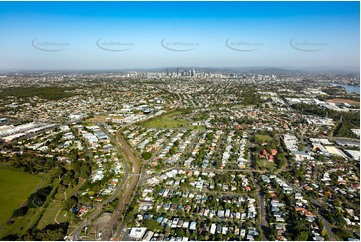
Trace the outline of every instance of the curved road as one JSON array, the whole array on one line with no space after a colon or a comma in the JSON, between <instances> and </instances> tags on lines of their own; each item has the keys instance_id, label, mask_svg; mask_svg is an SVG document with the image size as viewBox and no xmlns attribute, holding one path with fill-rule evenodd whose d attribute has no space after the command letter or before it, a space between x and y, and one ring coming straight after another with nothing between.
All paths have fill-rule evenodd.
<instances>
[{"instance_id":1,"label":"curved road","mask_svg":"<svg viewBox=\"0 0 361 242\"><path fill-rule=\"evenodd\" d=\"M80 234L83 229L91 224L91 221L102 213L102 207L107 204L111 202L119 195L122 190L126 189L122 198L119 202L117 208L113 214L104 232L102 237L109 234L109 230L111 233L113 228L117 220L117 219L121 214L122 208L124 211L124 206L129 199L127 195L132 193L132 187L129 183L128 179L129 175L129 172L132 173L129 169L127 162L124 162L125 166L125 171L124 176L120 184L116 189L111 196L106 199L102 204L98 205L84 221L73 231L69 235L69 240L81 240ZM138 168L140 171L140 166L137 162L137 160L134 154L130 158L128 155L130 151L130 147L123 146L123 142L119 141L123 140L127 144L123 137L122 138L119 131L116 139L105 129L100 125L99 125L102 129L108 136L113 142L116 146L118 152L120 155L122 150L125 151L126 156L131 163L136 164L135 167L133 164L133 170ZM104 240L108 240L111 238L104 238ZM119 135L122 139L118 139ZM127 147L123 149L121 147Z\"/></svg>"},{"instance_id":2,"label":"curved road","mask_svg":"<svg viewBox=\"0 0 361 242\"><path fill-rule=\"evenodd\" d=\"M118 220L124 212L126 206L130 201L137 185L140 179L140 173L141 171L140 166L140 162L134 153L134 152L127 142L123 137L119 131L116 137L116 144L120 146L122 151L127 159L132 165L132 169L129 173L129 178L127 182L121 198L116 209L107 225L105 230L102 234L101 239L106 241L110 240L114 233L114 229Z\"/></svg>"}]
</instances>

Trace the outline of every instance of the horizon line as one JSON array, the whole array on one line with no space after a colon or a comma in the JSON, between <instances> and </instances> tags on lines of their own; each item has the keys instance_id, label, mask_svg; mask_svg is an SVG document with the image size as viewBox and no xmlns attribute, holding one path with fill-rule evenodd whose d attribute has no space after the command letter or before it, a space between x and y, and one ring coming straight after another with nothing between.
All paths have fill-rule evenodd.
<instances>
[{"instance_id":1,"label":"horizon line","mask_svg":"<svg viewBox=\"0 0 361 242\"><path fill-rule=\"evenodd\" d=\"M244 71L247 69L254 71L268 69L275 69L287 71L304 71L308 72L323 71L329 71L336 72L334 71L347 72L361 72L360 67L356 66L344 66L340 67L330 66L319 66L315 67L311 66L304 67L286 66L261 66L263 65L257 66L219 66L187 66L181 65L179 66L170 66L148 67L137 67L115 68L88 68L90 69L82 68L77 68L73 69L71 68L61 68L57 69L49 68L37 68L39 69L31 68L12 68L0 69L1 72L32 71L44 71L42 72L50 71L54 72L59 71L128 71L137 70L148 71L160 69L165 69L163 70L172 69L182 68L195 69L229 69L235 69L235 71L241 71L236 69L246 69Z\"/></svg>"}]
</instances>

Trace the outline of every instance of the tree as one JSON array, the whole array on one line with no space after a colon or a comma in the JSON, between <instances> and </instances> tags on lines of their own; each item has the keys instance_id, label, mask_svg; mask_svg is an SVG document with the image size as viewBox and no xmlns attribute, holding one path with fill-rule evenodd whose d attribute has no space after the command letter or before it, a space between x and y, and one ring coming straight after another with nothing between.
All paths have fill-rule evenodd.
<instances>
[{"instance_id":1,"label":"tree","mask_svg":"<svg viewBox=\"0 0 361 242\"><path fill-rule=\"evenodd\" d=\"M69 223L62 223L58 224L51 224L47 225L44 229L37 229L34 231L29 230L22 236L21 240L31 240L35 241L39 240L44 241L62 241L67 233Z\"/></svg>"},{"instance_id":2,"label":"tree","mask_svg":"<svg viewBox=\"0 0 361 242\"><path fill-rule=\"evenodd\" d=\"M180 229L176 231L176 235L180 237L184 237L185 235L185 233L183 229Z\"/></svg>"},{"instance_id":3,"label":"tree","mask_svg":"<svg viewBox=\"0 0 361 242\"><path fill-rule=\"evenodd\" d=\"M15 210L12 215L12 217L18 217L26 215L26 214L29 209L27 206L24 206L20 208Z\"/></svg>"},{"instance_id":4,"label":"tree","mask_svg":"<svg viewBox=\"0 0 361 242\"><path fill-rule=\"evenodd\" d=\"M62 180L62 184L69 186L70 185L75 185L77 182L77 177L75 176L75 172L72 170L68 170L64 176Z\"/></svg>"},{"instance_id":5,"label":"tree","mask_svg":"<svg viewBox=\"0 0 361 242\"><path fill-rule=\"evenodd\" d=\"M60 179L65 173L66 171L67 170L62 167L59 166L55 168L52 176L53 180L54 178L58 178L60 181Z\"/></svg>"},{"instance_id":6,"label":"tree","mask_svg":"<svg viewBox=\"0 0 361 242\"><path fill-rule=\"evenodd\" d=\"M174 196L171 198L171 202L174 203L178 203L179 202L181 197L179 196Z\"/></svg>"},{"instance_id":7,"label":"tree","mask_svg":"<svg viewBox=\"0 0 361 242\"><path fill-rule=\"evenodd\" d=\"M354 238L354 237L351 231L346 230L337 228L332 228L332 232L333 232L342 240L347 240L349 238Z\"/></svg>"},{"instance_id":8,"label":"tree","mask_svg":"<svg viewBox=\"0 0 361 242\"><path fill-rule=\"evenodd\" d=\"M143 159L148 160L152 157L152 154L149 152L144 152L140 155L142 155Z\"/></svg>"},{"instance_id":9,"label":"tree","mask_svg":"<svg viewBox=\"0 0 361 242\"><path fill-rule=\"evenodd\" d=\"M333 135L336 136L342 137L357 138L357 137L351 130L352 127L347 123L340 122L342 123L337 124L339 125L335 128Z\"/></svg>"},{"instance_id":10,"label":"tree","mask_svg":"<svg viewBox=\"0 0 361 242\"><path fill-rule=\"evenodd\" d=\"M210 201L211 208L212 207L216 207L218 204L217 198L214 196L213 196Z\"/></svg>"},{"instance_id":11,"label":"tree","mask_svg":"<svg viewBox=\"0 0 361 242\"><path fill-rule=\"evenodd\" d=\"M158 222L151 218L150 218L146 220L144 224L147 228L149 230L154 231L159 230L159 226Z\"/></svg>"},{"instance_id":12,"label":"tree","mask_svg":"<svg viewBox=\"0 0 361 242\"><path fill-rule=\"evenodd\" d=\"M184 211L180 209L177 211L177 216L181 217L184 216Z\"/></svg>"},{"instance_id":13,"label":"tree","mask_svg":"<svg viewBox=\"0 0 361 242\"><path fill-rule=\"evenodd\" d=\"M30 207L28 208L40 207L45 202L47 197L50 193L52 189L51 185L46 187L38 189L38 191L32 194L28 197L27 204Z\"/></svg>"},{"instance_id":14,"label":"tree","mask_svg":"<svg viewBox=\"0 0 361 242\"><path fill-rule=\"evenodd\" d=\"M307 241L309 236L308 233L309 232L303 231L301 232L296 236L295 240L298 241Z\"/></svg>"},{"instance_id":15,"label":"tree","mask_svg":"<svg viewBox=\"0 0 361 242\"><path fill-rule=\"evenodd\" d=\"M67 200L66 201L63 206L64 210L68 211L69 210L73 208L78 202L78 198L74 196L71 197Z\"/></svg>"},{"instance_id":16,"label":"tree","mask_svg":"<svg viewBox=\"0 0 361 242\"><path fill-rule=\"evenodd\" d=\"M19 238L17 234L11 234L6 236L2 238L1 239L1 240L6 241L15 241L19 239L17 238Z\"/></svg>"}]
</instances>

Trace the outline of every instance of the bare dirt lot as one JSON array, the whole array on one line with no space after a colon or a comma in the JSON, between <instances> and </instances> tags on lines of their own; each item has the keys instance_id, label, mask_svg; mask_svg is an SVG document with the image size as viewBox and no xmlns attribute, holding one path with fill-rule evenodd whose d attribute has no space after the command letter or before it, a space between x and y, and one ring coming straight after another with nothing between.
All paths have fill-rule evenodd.
<instances>
[{"instance_id":1,"label":"bare dirt lot","mask_svg":"<svg viewBox=\"0 0 361 242\"><path fill-rule=\"evenodd\" d=\"M104 230L106 226L110 220L112 215L111 213L103 213L96 221L93 225L89 233L92 234L96 234L98 231L98 233Z\"/></svg>"},{"instance_id":2,"label":"bare dirt lot","mask_svg":"<svg viewBox=\"0 0 361 242\"><path fill-rule=\"evenodd\" d=\"M355 100L345 99L341 99L338 98L334 99L330 99L325 101L328 102L329 102L337 104L344 103L348 103L348 104L360 106L360 102Z\"/></svg>"}]
</instances>

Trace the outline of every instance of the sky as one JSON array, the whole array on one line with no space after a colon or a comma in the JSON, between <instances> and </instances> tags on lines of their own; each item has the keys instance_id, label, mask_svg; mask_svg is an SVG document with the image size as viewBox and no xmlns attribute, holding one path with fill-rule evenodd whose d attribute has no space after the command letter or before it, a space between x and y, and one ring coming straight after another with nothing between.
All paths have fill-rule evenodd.
<instances>
[{"instance_id":1,"label":"sky","mask_svg":"<svg viewBox=\"0 0 361 242\"><path fill-rule=\"evenodd\" d=\"M303 68L307 67L360 68L360 2L354 2L0 2L0 70L19 70L23 69L40 70L85 70L172 67L239 67L262 66Z\"/></svg>"}]
</instances>

